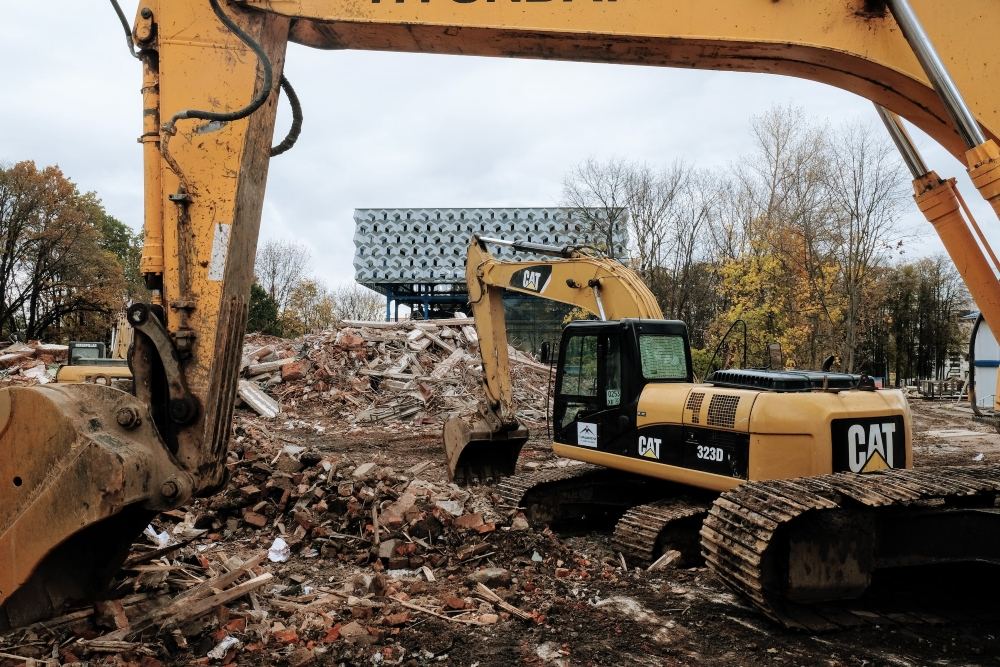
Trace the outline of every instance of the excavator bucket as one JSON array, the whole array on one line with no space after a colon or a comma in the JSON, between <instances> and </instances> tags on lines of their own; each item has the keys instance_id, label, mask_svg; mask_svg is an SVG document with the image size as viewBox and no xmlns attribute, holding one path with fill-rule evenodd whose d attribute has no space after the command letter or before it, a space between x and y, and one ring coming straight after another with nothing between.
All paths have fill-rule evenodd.
<instances>
[{"instance_id":1,"label":"excavator bucket","mask_svg":"<svg viewBox=\"0 0 1000 667\"><path fill-rule=\"evenodd\" d=\"M92 598L106 586L127 555L133 541L156 513L190 497L190 476L179 470L157 435L143 405L131 394L91 383L12 388L0 390L0 631L24 625L59 612L65 603Z\"/></svg>"},{"instance_id":2,"label":"excavator bucket","mask_svg":"<svg viewBox=\"0 0 1000 667\"><path fill-rule=\"evenodd\" d=\"M528 430L519 424L513 429L505 431L494 431L482 418L470 423L460 417L452 417L445 423L443 435L450 481L463 485L496 483L502 478L513 474L520 451L529 438Z\"/></svg>"}]
</instances>

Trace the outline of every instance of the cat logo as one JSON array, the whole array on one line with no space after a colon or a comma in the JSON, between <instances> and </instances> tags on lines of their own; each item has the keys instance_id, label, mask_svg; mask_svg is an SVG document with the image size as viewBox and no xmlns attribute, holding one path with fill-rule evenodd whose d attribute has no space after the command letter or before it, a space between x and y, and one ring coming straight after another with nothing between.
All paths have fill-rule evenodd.
<instances>
[{"instance_id":1,"label":"cat logo","mask_svg":"<svg viewBox=\"0 0 1000 667\"><path fill-rule=\"evenodd\" d=\"M523 275L523 287L533 291L539 291L541 280L541 273L534 271L525 271Z\"/></svg>"},{"instance_id":2,"label":"cat logo","mask_svg":"<svg viewBox=\"0 0 1000 667\"><path fill-rule=\"evenodd\" d=\"M552 267L544 265L537 265L518 270L511 275L509 284L511 288L537 293L541 293L545 291L551 279Z\"/></svg>"},{"instance_id":3,"label":"cat logo","mask_svg":"<svg viewBox=\"0 0 1000 667\"><path fill-rule=\"evenodd\" d=\"M840 419L833 420L831 433L833 450L832 455L832 472L869 472L889 468L904 468L907 463L906 431L902 416L894 415L887 415L879 417Z\"/></svg>"},{"instance_id":4,"label":"cat logo","mask_svg":"<svg viewBox=\"0 0 1000 667\"><path fill-rule=\"evenodd\" d=\"M654 459L659 459L660 455L660 446L662 442L662 439L652 437L640 436L638 440L638 450L639 456Z\"/></svg>"},{"instance_id":5,"label":"cat logo","mask_svg":"<svg viewBox=\"0 0 1000 667\"><path fill-rule=\"evenodd\" d=\"M857 473L874 471L894 467L894 437L897 426L893 423L873 423L868 426L855 424L849 427L847 432L848 448L848 461L851 471Z\"/></svg>"}]
</instances>

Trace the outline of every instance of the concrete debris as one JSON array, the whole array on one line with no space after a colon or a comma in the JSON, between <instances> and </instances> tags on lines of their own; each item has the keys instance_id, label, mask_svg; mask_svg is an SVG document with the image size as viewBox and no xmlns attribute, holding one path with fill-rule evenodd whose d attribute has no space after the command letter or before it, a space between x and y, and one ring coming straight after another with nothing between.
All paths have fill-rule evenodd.
<instances>
[{"instance_id":1,"label":"concrete debris","mask_svg":"<svg viewBox=\"0 0 1000 667\"><path fill-rule=\"evenodd\" d=\"M53 381L59 364L66 362L68 355L68 346L34 341L26 343L14 343L0 349L0 386L12 384L28 385L43 384Z\"/></svg>"},{"instance_id":2,"label":"concrete debris","mask_svg":"<svg viewBox=\"0 0 1000 667\"><path fill-rule=\"evenodd\" d=\"M278 402L266 394L261 387L247 380L241 379L238 384L238 396L243 402L261 416L267 418L275 418L281 411Z\"/></svg>"},{"instance_id":3,"label":"concrete debris","mask_svg":"<svg viewBox=\"0 0 1000 667\"><path fill-rule=\"evenodd\" d=\"M349 426L405 424L409 427L438 429L449 415L470 416L476 412L481 394L481 364L478 354L478 340L471 318L375 324L360 322L290 340L258 335L248 336L243 352L244 366L240 394L247 406L266 417L322 410L339 428ZM520 418L528 424L543 424L549 367L510 347L511 364ZM248 383L257 387L262 393L249 395ZM274 404L260 399L264 391L275 400Z\"/></svg>"}]
</instances>

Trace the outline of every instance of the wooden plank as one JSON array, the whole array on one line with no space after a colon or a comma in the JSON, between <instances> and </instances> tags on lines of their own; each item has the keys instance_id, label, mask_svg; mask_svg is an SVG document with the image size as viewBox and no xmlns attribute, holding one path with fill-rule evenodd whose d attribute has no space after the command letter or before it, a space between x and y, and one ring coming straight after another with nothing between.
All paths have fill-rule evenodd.
<instances>
[{"instance_id":1,"label":"wooden plank","mask_svg":"<svg viewBox=\"0 0 1000 667\"><path fill-rule=\"evenodd\" d=\"M456 348L452 345L446 342L439 336L429 331L425 331L424 333L426 337L432 341L432 342L448 352L451 353L455 352Z\"/></svg>"},{"instance_id":2,"label":"wooden plank","mask_svg":"<svg viewBox=\"0 0 1000 667\"><path fill-rule=\"evenodd\" d=\"M285 359L248 365L246 371L247 375L252 377L258 375L270 373L280 369L286 365L298 360L294 357L290 357Z\"/></svg>"},{"instance_id":3,"label":"wooden plank","mask_svg":"<svg viewBox=\"0 0 1000 667\"><path fill-rule=\"evenodd\" d=\"M273 574L265 573L234 587L198 601L190 602L183 600L177 603L173 603L163 612L161 627L163 629L175 626L205 614L219 606L224 605L262 587L273 579Z\"/></svg>"}]
</instances>

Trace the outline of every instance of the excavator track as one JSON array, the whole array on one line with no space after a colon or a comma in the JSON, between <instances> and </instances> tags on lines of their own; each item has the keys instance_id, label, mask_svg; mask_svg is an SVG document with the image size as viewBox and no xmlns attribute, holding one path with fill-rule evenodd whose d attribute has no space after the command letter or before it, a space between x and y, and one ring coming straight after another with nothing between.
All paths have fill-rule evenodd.
<instances>
[{"instance_id":1,"label":"excavator track","mask_svg":"<svg viewBox=\"0 0 1000 667\"><path fill-rule=\"evenodd\" d=\"M537 524L547 524L556 529L570 531L611 530L623 515L634 506L661 498L665 495L664 486L656 480L606 468L587 464L518 474L504 479L495 490L500 497L498 509L506 514L522 510L530 522Z\"/></svg>"},{"instance_id":2,"label":"excavator track","mask_svg":"<svg viewBox=\"0 0 1000 667\"><path fill-rule=\"evenodd\" d=\"M630 565L648 566L669 548L681 552L683 565L694 565L701 562L698 546L698 530L709 509L709 503L682 498L671 498L633 507L616 523L613 540L615 548L624 556Z\"/></svg>"},{"instance_id":3,"label":"excavator track","mask_svg":"<svg viewBox=\"0 0 1000 667\"><path fill-rule=\"evenodd\" d=\"M597 466L587 465L577 465L563 468L550 468L528 473L521 473L505 478L496 488L496 492L500 497L498 508L501 512L510 513L520 510L529 509L525 504L525 499L533 492L537 492L548 486L552 486L572 480L578 480L582 481L607 471Z\"/></svg>"},{"instance_id":4,"label":"excavator track","mask_svg":"<svg viewBox=\"0 0 1000 667\"><path fill-rule=\"evenodd\" d=\"M748 483L722 495L711 508L701 530L702 553L710 569L729 586L750 599L761 612L786 627L812 631L882 623L920 623L968 620L971 614L961 606L936 608L911 589L908 602L878 599L870 588L902 574L910 587L927 584L928 568L959 567L950 577L976 567L1000 568L1000 508L1000 466L887 470L864 475L838 474L809 478ZM995 568L983 583L996 580ZM971 591L973 597L988 598L988 594Z\"/></svg>"}]
</instances>

